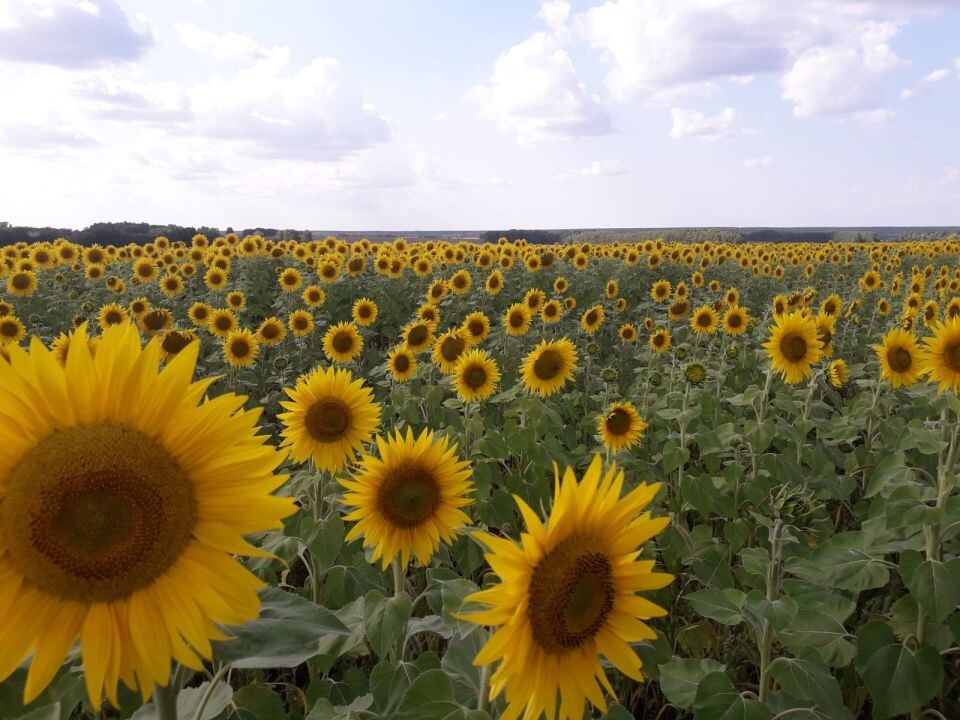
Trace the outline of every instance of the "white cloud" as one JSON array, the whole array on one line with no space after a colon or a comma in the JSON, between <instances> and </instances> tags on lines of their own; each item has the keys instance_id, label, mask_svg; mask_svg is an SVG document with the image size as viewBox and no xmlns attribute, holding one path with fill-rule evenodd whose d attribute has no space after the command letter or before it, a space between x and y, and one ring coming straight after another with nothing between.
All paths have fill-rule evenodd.
<instances>
[{"instance_id":1,"label":"white cloud","mask_svg":"<svg viewBox=\"0 0 960 720\"><path fill-rule=\"evenodd\" d=\"M570 56L555 36L539 31L501 54L496 61L493 72L487 84L474 86L468 93L468 98L475 103L484 117L495 122L499 130L515 133L517 142L524 143L604 134L612 131L611 122L598 96L591 94L579 78Z\"/></svg>"},{"instance_id":2,"label":"white cloud","mask_svg":"<svg viewBox=\"0 0 960 720\"><path fill-rule=\"evenodd\" d=\"M954 67L960 74L960 57L957 57L954 61Z\"/></svg>"},{"instance_id":3,"label":"white cloud","mask_svg":"<svg viewBox=\"0 0 960 720\"><path fill-rule=\"evenodd\" d=\"M6 0L2 25L0 25L0 61L47 64L72 69L110 62L132 61L142 56L155 42L151 24L141 17L133 24L114 0ZM134 24L142 25L138 30Z\"/></svg>"},{"instance_id":4,"label":"white cloud","mask_svg":"<svg viewBox=\"0 0 960 720\"><path fill-rule=\"evenodd\" d=\"M230 32L219 34L203 30L191 23L177 23L176 28L182 43L190 49L209 56L217 60L259 60L268 56L268 50L246 35Z\"/></svg>"},{"instance_id":5,"label":"white cloud","mask_svg":"<svg viewBox=\"0 0 960 720\"><path fill-rule=\"evenodd\" d=\"M733 108L727 107L716 115L708 116L701 112L682 108L675 108L671 109L672 125L670 135L671 139L681 139L691 137L695 137L705 140L716 140L729 136L731 126L739 117Z\"/></svg>"},{"instance_id":6,"label":"white cloud","mask_svg":"<svg viewBox=\"0 0 960 720\"><path fill-rule=\"evenodd\" d=\"M742 164L744 168L757 168L768 167L772 165L774 161L774 157L766 154L765 156L755 157L745 159Z\"/></svg>"},{"instance_id":7,"label":"white cloud","mask_svg":"<svg viewBox=\"0 0 960 720\"><path fill-rule=\"evenodd\" d=\"M752 84L755 79L755 75L736 75L728 77L728 81L732 84L742 86L746 86Z\"/></svg>"},{"instance_id":8,"label":"white cloud","mask_svg":"<svg viewBox=\"0 0 960 720\"><path fill-rule=\"evenodd\" d=\"M578 168L572 168L558 174L558 179L569 179L581 177L611 177L625 174L625 170L620 161L613 159L607 159L603 160L597 160L586 166Z\"/></svg>"},{"instance_id":9,"label":"white cloud","mask_svg":"<svg viewBox=\"0 0 960 720\"><path fill-rule=\"evenodd\" d=\"M950 71L944 67L933 71L921 78L920 82L928 84L931 84L939 82L949 77Z\"/></svg>"},{"instance_id":10,"label":"white cloud","mask_svg":"<svg viewBox=\"0 0 960 720\"><path fill-rule=\"evenodd\" d=\"M546 0L542 5L538 15L555 34L565 30L567 22L571 14L571 4L566 0Z\"/></svg>"},{"instance_id":11,"label":"white cloud","mask_svg":"<svg viewBox=\"0 0 960 720\"><path fill-rule=\"evenodd\" d=\"M854 113L848 120L867 126L883 125L893 120L896 116L896 112L886 108L876 108L876 109Z\"/></svg>"}]
</instances>

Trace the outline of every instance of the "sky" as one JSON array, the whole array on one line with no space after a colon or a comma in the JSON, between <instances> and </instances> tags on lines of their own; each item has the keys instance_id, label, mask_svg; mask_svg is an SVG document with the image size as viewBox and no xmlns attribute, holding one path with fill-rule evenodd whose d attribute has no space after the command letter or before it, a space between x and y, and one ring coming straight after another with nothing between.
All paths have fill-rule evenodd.
<instances>
[{"instance_id":1,"label":"sky","mask_svg":"<svg viewBox=\"0 0 960 720\"><path fill-rule=\"evenodd\" d=\"M378 230L710 226L960 225L960 0L337 0L0 0L0 222L80 228L97 221L329 230Z\"/></svg>"}]
</instances>

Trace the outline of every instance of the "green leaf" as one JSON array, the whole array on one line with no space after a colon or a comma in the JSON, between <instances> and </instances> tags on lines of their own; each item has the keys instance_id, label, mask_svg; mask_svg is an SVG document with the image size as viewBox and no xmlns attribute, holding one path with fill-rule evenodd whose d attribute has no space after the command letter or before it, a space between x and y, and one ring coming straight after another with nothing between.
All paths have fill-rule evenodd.
<instances>
[{"instance_id":1,"label":"green leaf","mask_svg":"<svg viewBox=\"0 0 960 720\"><path fill-rule=\"evenodd\" d=\"M891 627L885 623L871 622L862 628L858 637L856 668L865 683L873 701L875 719L880 720L920 709L927 702L939 693L943 682L943 668L939 653L928 645L914 650L897 642Z\"/></svg>"},{"instance_id":2,"label":"green leaf","mask_svg":"<svg viewBox=\"0 0 960 720\"><path fill-rule=\"evenodd\" d=\"M797 698L814 702L817 707L836 720L843 718L852 718L852 714L844 705L840 686L826 665L806 660L781 657L774 660L771 666L771 673L774 678L787 693Z\"/></svg>"},{"instance_id":3,"label":"green leaf","mask_svg":"<svg viewBox=\"0 0 960 720\"><path fill-rule=\"evenodd\" d=\"M287 714L282 700L270 687L258 683L254 683L243 687L236 691L233 696L233 701L239 710L247 711L251 717L257 720L285 720ZM192 720L192 718L185 718L185 720Z\"/></svg>"},{"instance_id":4,"label":"green leaf","mask_svg":"<svg viewBox=\"0 0 960 720\"><path fill-rule=\"evenodd\" d=\"M934 622L941 622L956 609L960 598L960 557L944 562L928 559L919 564L909 575L904 575L903 580L920 606Z\"/></svg>"},{"instance_id":5,"label":"green leaf","mask_svg":"<svg viewBox=\"0 0 960 720\"><path fill-rule=\"evenodd\" d=\"M849 635L842 622L825 611L805 609L801 608L790 625L778 633L778 637L788 649L797 654L801 654L804 649L812 649L826 663L835 667L846 666L853 658L857 650L847 639Z\"/></svg>"},{"instance_id":6,"label":"green leaf","mask_svg":"<svg viewBox=\"0 0 960 720\"><path fill-rule=\"evenodd\" d=\"M387 597L375 589L365 595L363 612L365 633L378 657L384 658L401 636L405 636L407 623L412 611L412 600L405 591L396 596Z\"/></svg>"},{"instance_id":7,"label":"green leaf","mask_svg":"<svg viewBox=\"0 0 960 720\"><path fill-rule=\"evenodd\" d=\"M14 720L59 720L61 715L61 704L58 702L53 704L37 708L24 715L20 716Z\"/></svg>"},{"instance_id":8,"label":"green leaf","mask_svg":"<svg viewBox=\"0 0 960 720\"><path fill-rule=\"evenodd\" d=\"M736 625L743 621L742 607L747 596L742 592L733 588L721 590L717 589L710 589L698 591L685 596L686 600L693 606L694 610L702 616L709 618L726 625Z\"/></svg>"},{"instance_id":9,"label":"green leaf","mask_svg":"<svg viewBox=\"0 0 960 720\"><path fill-rule=\"evenodd\" d=\"M370 677L370 689L376 705L382 716L389 717L393 715L408 690L419 675L428 670L439 668L440 664L439 658L432 651L420 655L415 662L402 662L397 665L387 662L380 662L372 671Z\"/></svg>"},{"instance_id":10,"label":"green leaf","mask_svg":"<svg viewBox=\"0 0 960 720\"><path fill-rule=\"evenodd\" d=\"M712 672L703 678L699 686L693 708L694 712L694 720L769 720L772 716L768 708L757 700L746 698L737 692L728 676L721 672Z\"/></svg>"},{"instance_id":11,"label":"green leaf","mask_svg":"<svg viewBox=\"0 0 960 720\"><path fill-rule=\"evenodd\" d=\"M600 720L634 720L634 717L626 708L619 704L614 704L608 707L608 712Z\"/></svg>"},{"instance_id":12,"label":"green leaf","mask_svg":"<svg viewBox=\"0 0 960 720\"><path fill-rule=\"evenodd\" d=\"M230 640L214 643L214 654L217 660L233 664L235 668L254 669L296 666L317 655L330 654L338 655L353 644L353 633L332 612L297 595L270 587L260 592L262 603L259 618L249 621L240 627L231 629L235 636Z\"/></svg>"},{"instance_id":13,"label":"green leaf","mask_svg":"<svg viewBox=\"0 0 960 720\"><path fill-rule=\"evenodd\" d=\"M857 592L868 589L881 587L889 582L889 571L879 556L871 553L862 532L852 531L833 536L806 558L791 558L786 564L787 571L812 583Z\"/></svg>"},{"instance_id":14,"label":"green leaf","mask_svg":"<svg viewBox=\"0 0 960 720\"><path fill-rule=\"evenodd\" d=\"M455 701L453 683L448 674L441 669L427 671L418 676L404 696L395 716L395 720L450 720L464 717L464 709Z\"/></svg>"},{"instance_id":15,"label":"green leaf","mask_svg":"<svg viewBox=\"0 0 960 720\"><path fill-rule=\"evenodd\" d=\"M876 466L871 474L867 484L864 496L868 498L880 493L886 498L897 487L913 480L914 472L905 466L905 454L902 450L886 455Z\"/></svg>"},{"instance_id":16,"label":"green leaf","mask_svg":"<svg viewBox=\"0 0 960 720\"><path fill-rule=\"evenodd\" d=\"M315 525L307 542L309 548L315 559L323 566L329 566L335 561L343 544L346 532L345 526L339 515L328 518L322 519Z\"/></svg>"},{"instance_id":17,"label":"green leaf","mask_svg":"<svg viewBox=\"0 0 960 720\"><path fill-rule=\"evenodd\" d=\"M661 688L668 699L677 706L687 710L691 709L696 698L699 685L703 678L714 672L724 673L726 666L721 663L710 659L697 660L693 659L684 659L667 663L659 666Z\"/></svg>"},{"instance_id":18,"label":"green leaf","mask_svg":"<svg viewBox=\"0 0 960 720\"><path fill-rule=\"evenodd\" d=\"M663 457L662 464L664 472L668 474L674 472L688 461L690 457L690 451L686 448L681 448L675 440L670 440L663 446Z\"/></svg>"},{"instance_id":19,"label":"green leaf","mask_svg":"<svg viewBox=\"0 0 960 720\"><path fill-rule=\"evenodd\" d=\"M214 687L210 690L210 682L205 682L195 688L186 687L180 690L177 696L177 717L193 720L196 716L201 704L206 698L206 703L199 720L212 720L227 708L232 698L232 689L226 682L218 681ZM131 720L158 720L159 716L154 702L143 706L132 715Z\"/></svg>"}]
</instances>

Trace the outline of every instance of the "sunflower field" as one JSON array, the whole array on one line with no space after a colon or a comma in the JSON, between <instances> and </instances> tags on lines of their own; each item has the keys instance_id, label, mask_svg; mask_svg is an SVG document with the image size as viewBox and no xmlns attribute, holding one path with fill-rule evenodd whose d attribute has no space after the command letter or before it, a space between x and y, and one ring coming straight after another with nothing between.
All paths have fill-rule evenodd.
<instances>
[{"instance_id":1,"label":"sunflower field","mask_svg":"<svg viewBox=\"0 0 960 720\"><path fill-rule=\"evenodd\" d=\"M840 244L611 243L544 246L524 243L288 241L230 235L116 247L82 246L63 240L0 249L0 718L182 720L562 719L820 720L960 717L960 239Z\"/></svg>"}]
</instances>

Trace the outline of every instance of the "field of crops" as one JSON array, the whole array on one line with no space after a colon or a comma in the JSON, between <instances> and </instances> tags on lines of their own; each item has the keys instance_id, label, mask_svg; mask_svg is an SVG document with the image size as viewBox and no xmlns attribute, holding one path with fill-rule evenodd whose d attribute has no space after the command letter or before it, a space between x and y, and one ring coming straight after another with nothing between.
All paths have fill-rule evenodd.
<instances>
[{"instance_id":1,"label":"field of crops","mask_svg":"<svg viewBox=\"0 0 960 720\"><path fill-rule=\"evenodd\" d=\"M260 719L693 718L697 720L960 718L960 481L955 467L960 441L960 241L830 245L621 244L536 246L523 243L276 241L231 235L181 245L161 238L146 246L82 247L65 241L0 248L0 718Z\"/></svg>"}]
</instances>

